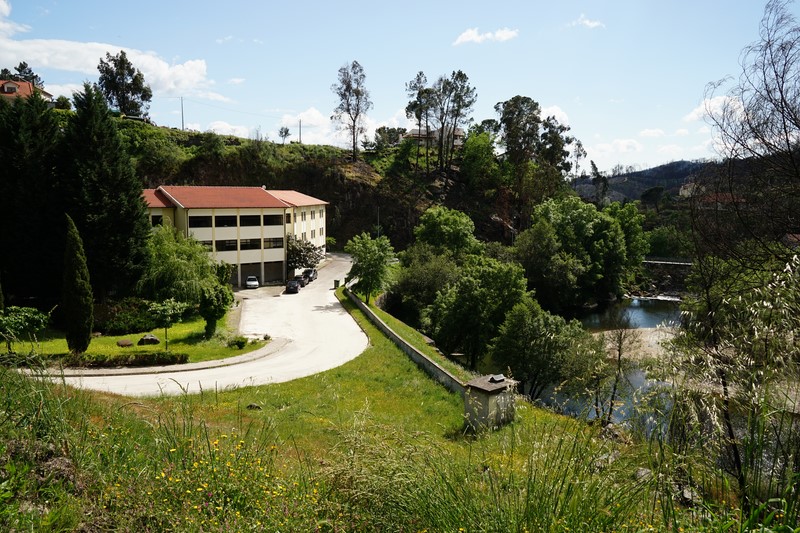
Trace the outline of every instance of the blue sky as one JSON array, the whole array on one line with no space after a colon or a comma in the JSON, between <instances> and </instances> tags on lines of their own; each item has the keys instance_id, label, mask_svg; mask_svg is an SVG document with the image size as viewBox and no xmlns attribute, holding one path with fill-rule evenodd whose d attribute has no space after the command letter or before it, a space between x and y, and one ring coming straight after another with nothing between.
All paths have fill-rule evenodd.
<instances>
[{"instance_id":1,"label":"blue sky","mask_svg":"<svg viewBox=\"0 0 800 533\"><path fill-rule=\"evenodd\" d=\"M712 133L702 117L706 84L728 76L738 76L741 49L756 40L765 2L752 0L559 0L479 1L407 0L391 3L359 1L172 0L127 2L115 0L0 0L0 67L12 68L24 60L45 80L45 88L55 95L70 95L86 81L96 82L99 58L124 50L154 91L149 115L159 125L181 128L181 97L185 128L281 141L276 133L282 125L290 128L292 140L298 140L302 120L302 142L347 146L347 137L338 133L329 118L337 103L331 89L340 67L356 59L364 68L374 107L367 116L370 133L380 125L410 127L403 111L407 101L405 86L421 69L430 81L459 69L465 72L479 95L472 116L477 121L496 117L493 105L517 95L530 97L568 126L578 139L601 170L609 170L616 164L646 168L674 160L714 158ZM800 14L797 4L790 4L791 13Z\"/></svg>"}]
</instances>

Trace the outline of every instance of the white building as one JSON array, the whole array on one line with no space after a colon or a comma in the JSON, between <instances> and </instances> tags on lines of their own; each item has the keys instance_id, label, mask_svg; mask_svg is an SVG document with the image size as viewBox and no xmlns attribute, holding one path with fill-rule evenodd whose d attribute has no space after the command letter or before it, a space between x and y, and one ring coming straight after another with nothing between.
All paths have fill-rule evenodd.
<instances>
[{"instance_id":1,"label":"white building","mask_svg":"<svg viewBox=\"0 0 800 533\"><path fill-rule=\"evenodd\" d=\"M144 189L144 198L148 208L151 224L159 225L168 217L177 229L206 245L213 258L236 266L231 279L232 284L242 286L247 276L254 275L263 283L286 282L286 244L288 236L293 235L296 239L307 241L325 251L326 202L292 190L269 190L259 187L161 186L155 189Z\"/></svg>"}]
</instances>

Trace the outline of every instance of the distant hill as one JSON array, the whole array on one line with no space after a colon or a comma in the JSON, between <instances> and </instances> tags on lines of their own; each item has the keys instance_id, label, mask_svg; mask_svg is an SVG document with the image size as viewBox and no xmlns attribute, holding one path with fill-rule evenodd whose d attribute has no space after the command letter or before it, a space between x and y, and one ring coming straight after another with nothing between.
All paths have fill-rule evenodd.
<instances>
[{"instance_id":1,"label":"distant hill","mask_svg":"<svg viewBox=\"0 0 800 533\"><path fill-rule=\"evenodd\" d=\"M648 169L609 177L609 195L611 200L639 200L643 191L656 186L664 186L664 193L673 196L678 194L681 186L686 183L692 181L693 177L699 174L711 163L704 161L676 161ZM580 196L586 198L594 198L596 190L591 178L574 180L573 186Z\"/></svg>"}]
</instances>

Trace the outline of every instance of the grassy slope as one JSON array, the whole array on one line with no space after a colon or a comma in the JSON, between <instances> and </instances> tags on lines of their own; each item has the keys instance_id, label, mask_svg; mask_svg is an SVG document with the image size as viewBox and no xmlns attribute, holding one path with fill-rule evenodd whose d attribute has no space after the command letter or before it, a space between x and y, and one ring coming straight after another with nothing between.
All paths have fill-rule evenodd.
<instances>
[{"instance_id":1,"label":"grassy slope","mask_svg":"<svg viewBox=\"0 0 800 533\"><path fill-rule=\"evenodd\" d=\"M206 391L202 395L135 400L56 387L50 395L37 381L4 380L0 457L7 459L0 500L0 527L71 530L89 524L133 530L263 530L390 531L404 530L457 531L460 526L471 531L578 530L642 530L642 500L647 494L630 474L638 458L622 450L624 459L599 471L595 461L617 446L593 438L594 431L576 421L519 403L517 421L504 429L477 437L462 433L463 400L434 383L368 323L363 315L344 302L370 337L371 345L359 358L331 371L287 383L225 391ZM47 471L52 456L68 458L76 468L66 479L33 473Z\"/></svg>"}]
</instances>

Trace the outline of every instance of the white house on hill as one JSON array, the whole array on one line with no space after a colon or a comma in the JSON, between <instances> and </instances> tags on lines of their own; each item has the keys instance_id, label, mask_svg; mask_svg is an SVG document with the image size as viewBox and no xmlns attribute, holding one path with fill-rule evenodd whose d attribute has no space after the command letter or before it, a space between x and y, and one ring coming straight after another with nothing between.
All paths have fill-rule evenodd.
<instances>
[{"instance_id":1,"label":"white house on hill","mask_svg":"<svg viewBox=\"0 0 800 533\"><path fill-rule=\"evenodd\" d=\"M261 283L285 282L286 242L290 234L297 239L307 241L325 251L326 202L292 190L269 190L259 187L161 186L155 189L145 189L143 194L148 208L151 224L159 225L168 217L177 229L206 245L213 258L236 266L231 279L232 284L242 286L247 276L255 275Z\"/></svg>"}]
</instances>

